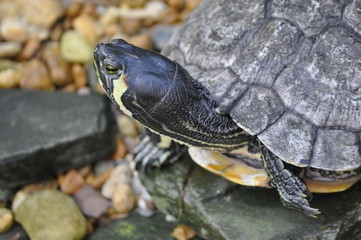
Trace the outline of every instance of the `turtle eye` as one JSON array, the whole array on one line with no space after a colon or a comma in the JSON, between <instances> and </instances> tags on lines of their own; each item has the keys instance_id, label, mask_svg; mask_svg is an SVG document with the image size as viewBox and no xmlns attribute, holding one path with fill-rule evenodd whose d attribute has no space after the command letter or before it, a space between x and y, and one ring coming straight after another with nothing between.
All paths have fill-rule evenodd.
<instances>
[{"instance_id":1,"label":"turtle eye","mask_svg":"<svg viewBox=\"0 0 361 240\"><path fill-rule=\"evenodd\" d=\"M105 67L106 70L108 74L115 74L120 70L118 68L111 65L108 65L108 63Z\"/></svg>"}]
</instances>

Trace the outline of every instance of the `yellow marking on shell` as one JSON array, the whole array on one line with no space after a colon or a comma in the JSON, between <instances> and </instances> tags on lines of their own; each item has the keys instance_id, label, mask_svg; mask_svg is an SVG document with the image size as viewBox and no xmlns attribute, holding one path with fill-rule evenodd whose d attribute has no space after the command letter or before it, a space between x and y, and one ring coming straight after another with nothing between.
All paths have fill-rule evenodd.
<instances>
[{"instance_id":1,"label":"yellow marking on shell","mask_svg":"<svg viewBox=\"0 0 361 240\"><path fill-rule=\"evenodd\" d=\"M166 148L170 147L172 139L170 137L162 135L160 135L160 142L157 143L157 146L160 148Z\"/></svg>"},{"instance_id":2,"label":"yellow marking on shell","mask_svg":"<svg viewBox=\"0 0 361 240\"><path fill-rule=\"evenodd\" d=\"M262 158L262 154L260 153L256 153L254 154L248 151L248 146L244 146L244 147L234 150L229 153L233 154L237 154L247 157L251 157L249 158L255 159L259 161L263 161Z\"/></svg>"},{"instance_id":3,"label":"yellow marking on shell","mask_svg":"<svg viewBox=\"0 0 361 240\"><path fill-rule=\"evenodd\" d=\"M250 186L270 187L269 182L270 180L267 173L264 169L257 169L249 166L240 160L230 158L218 152L210 151L205 150L191 147L188 151L193 160L202 167L213 173L221 176L228 180L238 184Z\"/></svg>"},{"instance_id":4,"label":"yellow marking on shell","mask_svg":"<svg viewBox=\"0 0 361 240\"><path fill-rule=\"evenodd\" d=\"M355 178L338 181L323 181L315 180L308 178L304 178L304 180L309 190L314 193L330 193L343 191L349 188L354 184L360 180L360 176Z\"/></svg>"},{"instance_id":5,"label":"yellow marking on shell","mask_svg":"<svg viewBox=\"0 0 361 240\"><path fill-rule=\"evenodd\" d=\"M119 106L120 110L122 110L122 112L130 117L132 117L132 113L125 107L121 100L121 96L124 94L128 87L125 82L126 76L124 72L118 80L114 80L113 83L114 88L113 89L113 96L115 100Z\"/></svg>"}]
</instances>

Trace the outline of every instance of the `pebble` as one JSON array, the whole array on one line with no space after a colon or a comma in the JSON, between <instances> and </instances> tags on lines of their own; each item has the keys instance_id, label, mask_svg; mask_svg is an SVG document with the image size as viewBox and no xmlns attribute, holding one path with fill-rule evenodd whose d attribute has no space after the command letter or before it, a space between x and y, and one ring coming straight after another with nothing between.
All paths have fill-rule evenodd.
<instances>
[{"instance_id":1,"label":"pebble","mask_svg":"<svg viewBox=\"0 0 361 240\"><path fill-rule=\"evenodd\" d=\"M86 86L87 84L87 75L85 70L83 66L79 64L73 64L71 68L71 75L75 85L76 89L79 89Z\"/></svg>"},{"instance_id":2,"label":"pebble","mask_svg":"<svg viewBox=\"0 0 361 240\"><path fill-rule=\"evenodd\" d=\"M38 183L27 185L20 190L27 194L32 194L41 190L48 189L56 189L58 186L58 184L56 180L55 179L51 180L50 180Z\"/></svg>"},{"instance_id":3,"label":"pebble","mask_svg":"<svg viewBox=\"0 0 361 240\"><path fill-rule=\"evenodd\" d=\"M21 190L17 192L14 197L12 201L12 205L11 208L14 213L17 209L25 200L29 195L29 194L24 191Z\"/></svg>"},{"instance_id":4,"label":"pebble","mask_svg":"<svg viewBox=\"0 0 361 240\"><path fill-rule=\"evenodd\" d=\"M145 4L143 8L138 9L130 9L126 7L124 7L117 9L118 15L119 17L123 18L127 18L131 17L135 19L158 19L167 8L167 6L164 2L158 1L150 1Z\"/></svg>"},{"instance_id":5,"label":"pebble","mask_svg":"<svg viewBox=\"0 0 361 240\"><path fill-rule=\"evenodd\" d=\"M155 48L154 47L150 36L148 33L143 33L136 35L129 38L128 41L130 43L141 48L147 49L151 50Z\"/></svg>"},{"instance_id":6,"label":"pebble","mask_svg":"<svg viewBox=\"0 0 361 240\"><path fill-rule=\"evenodd\" d=\"M75 85L73 84L69 84L65 86L61 89L61 90L65 92L68 92L73 93L77 91L75 90L77 90Z\"/></svg>"},{"instance_id":7,"label":"pebble","mask_svg":"<svg viewBox=\"0 0 361 240\"><path fill-rule=\"evenodd\" d=\"M136 198L134 193L130 185L128 184L120 184L115 187L114 192L112 198L112 202L113 206L118 213L125 214L129 213L134 207L135 206Z\"/></svg>"},{"instance_id":8,"label":"pebble","mask_svg":"<svg viewBox=\"0 0 361 240\"><path fill-rule=\"evenodd\" d=\"M99 19L99 23L103 25L104 27L115 24L116 25L118 25L119 18L118 16L117 9L114 7L108 7L105 12L101 15Z\"/></svg>"},{"instance_id":9,"label":"pebble","mask_svg":"<svg viewBox=\"0 0 361 240\"><path fill-rule=\"evenodd\" d=\"M67 9L66 10L66 16L70 18L74 18L79 15L82 9L83 5L84 4L79 1L71 1L71 2Z\"/></svg>"},{"instance_id":10,"label":"pebble","mask_svg":"<svg viewBox=\"0 0 361 240\"><path fill-rule=\"evenodd\" d=\"M122 0L124 1L120 2L128 7L133 8L142 8L145 4L148 1L146 0Z\"/></svg>"},{"instance_id":11,"label":"pebble","mask_svg":"<svg viewBox=\"0 0 361 240\"><path fill-rule=\"evenodd\" d=\"M0 233L1 233L5 232L11 228L14 222L14 218L12 213L11 210L10 210L6 208L0 208Z\"/></svg>"},{"instance_id":12,"label":"pebble","mask_svg":"<svg viewBox=\"0 0 361 240\"><path fill-rule=\"evenodd\" d=\"M0 58L7 58L16 56L21 50L22 46L21 43L17 42L12 42L9 41L5 42L0 42Z\"/></svg>"},{"instance_id":13,"label":"pebble","mask_svg":"<svg viewBox=\"0 0 361 240\"><path fill-rule=\"evenodd\" d=\"M134 120L125 115L120 115L117 119L118 129L123 136L133 137L133 138L138 136L138 130L134 121Z\"/></svg>"},{"instance_id":14,"label":"pebble","mask_svg":"<svg viewBox=\"0 0 361 240\"><path fill-rule=\"evenodd\" d=\"M122 32L125 34L132 35L136 34L140 31L142 27L142 23L141 20L133 18L126 18L121 21Z\"/></svg>"},{"instance_id":15,"label":"pebble","mask_svg":"<svg viewBox=\"0 0 361 240\"><path fill-rule=\"evenodd\" d=\"M70 171L66 173L64 177L60 183L60 188L63 193L70 195L74 194L81 188L82 188L85 183L85 181L81 174L75 170L70 170Z\"/></svg>"},{"instance_id":16,"label":"pebble","mask_svg":"<svg viewBox=\"0 0 361 240\"><path fill-rule=\"evenodd\" d=\"M47 28L42 26L34 25L29 25L27 31L28 29L28 37L29 39L34 38L39 39L37 40L43 41L49 38L50 36L50 29Z\"/></svg>"},{"instance_id":17,"label":"pebble","mask_svg":"<svg viewBox=\"0 0 361 240\"><path fill-rule=\"evenodd\" d=\"M128 151L126 146L124 142L121 138L117 138L116 141L116 148L112 156L111 155L111 159L115 160L124 159Z\"/></svg>"},{"instance_id":18,"label":"pebble","mask_svg":"<svg viewBox=\"0 0 361 240\"><path fill-rule=\"evenodd\" d=\"M50 74L45 64L38 59L33 59L25 64L24 70L23 72L23 76L20 81L20 87L27 89L52 90L55 89L51 81Z\"/></svg>"},{"instance_id":19,"label":"pebble","mask_svg":"<svg viewBox=\"0 0 361 240\"><path fill-rule=\"evenodd\" d=\"M22 76L22 67L15 63L13 68L8 68L0 71L0 88L11 88L18 87L20 83L20 80ZM1 65L0 67L0 69L1 69Z\"/></svg>"},{"instance_id":20,"label":"pebble","mask_svg":"<svg viewBox=\"0 0 361 240\"><path fill-rule=\"evenodd\" d=\"M26 41L18 56L17 55L17 60L20 61L27 60L31 59L40 48L41 46L41 41L36 38L31 38Z\"/></svg>"},{"instance_id":21,"label":"pebble","mask_svg":"<svg viewBox=\"0 0 361 240\"><path fill-rule=\"evenodd\" d=\"M93 218L98 218L102 216L107 210L110 205L110 203L100 195L101 194L89 185L85 184L79 191L77 191L73 197L83 213L88 217Z\"/></svg>"},{"instance_id":22,"label":"pebble","mask_svg":"<svg viewBox=\"0 0 361 240\"><path fill-rule=\"evenodd\" d=\"M77 63L88 63L91 61L93 53L93 48L85 38L77 32L73 30L67 30L63 35L60 43L62 56L67 60L70 62Z\"/></svg>"},{"instance_id":23,"label":"pebble","mask_svg":"<svg viewBox=\"0 0 361 240\"><path fill-rule=\"evenodd\" d=\"M52 27L57 20L64 15L64 9L61 0L17 0L18 5L21 10L23 16L29 24L37 25L48 28Z\"/></svg>"},{"instance_id":24,"label":"pebble","mask_svg":"<svg viewBox=\"0 0 361 240\"><path fill-rule=\"evenodd\" d=\"M15 211L15 220L21 224L29 235L31 240L42 240L46 239L57 240L66 240L64 239L80 240L84 238L87 230L86 221L78 207L72 198L56 190L42 190L28 197Z\"/></svg>"},{"instance_id":25,"label":"pebble","mask_svg":"<svg viewBox=\"0 0 361 240\"><path fill-rule=\"evenodd\" d=\"M122 161L119 165L115 167L110 176L106 181L102 187L101 189L101 193L105 198L110 199L111 199L114 193L117 186L123 184L130 184L132 180L132 172L129 165L126 161Z\"/></svg>"},{"instance_id":26,"label":"pebble","mask_svg":"<svg viewBox=\"0 0 361 240\"><path fill-rule=\"evenodd\" d=\"M91 165L87 165L83 167L78 170L79 174L84 178L86 178L86 177L92 170L92 169Z\"/></svg>"},{"instance_id":27,"label":"pebble","mask_svg":"<svg viewBox=\"0 0 361 240\"><path fill-rule=\"evenodd\" d=\"M129 137L124 137L123 139L126 146L129 152L134 152L134 150L138 145L140 142L139 138Z\"/></svg>"},{"instance_id":28,"label":"pebble","mask_svg":"<svg viewBox=\"0 0 361 240\"><path fill-rule=\"evenodd\" d=\"M27 27L29 27L27 25L22 19L18 18L6 18L1 22L1 26L0 33L1 35L5 40L10 41L18 42L22 43L26 41L28 37Z\"/></svg>"},{"instance_id":29,"label":"pebble","mask_svg":"<svg viewBox=\"0 0 361 240\"><path fill-rule=\"evenodd\" d=\"M62 57L60 49L60 46L58 42L51 42L47 44L46 43L45 47L42 52L42 57L47 65L50 72L51 80L55 86L64 86L70 83L71 82L70 71L70 64Z\"/></svg>"},{"instance_id":30,"label":"pebble","mask_svg":"<svg viewBox=\"0 0 361 240\"><path fill-rule=\"evenodd\" d=\"M74 29L83 36L87 39L87 41L93 45L97 43L98 41L102 36L104 32L103 28L100 25L91 15L86 14L82 14L80 15L74 19L72 24Z\"/></svg>"},{"instance_id":31,"label":"pebble","mask_svg":"<svg viewBox=\"0 0 361 240\"><path fill-rule=\"evenodd\" d=\"M103 185L111 175L114 169L114 167L112 166L110 167L109 167L105 170L99 174L98 175L94 175L94 178L90 181L90 185L96 189L101 189L101 188Z\"/></svg>"},{"instance_id":32,"label":"pebble","mask_svg":"<svg viewBox=\"0 0 361 240\"><path fill-rule=\"evenodd\" d=\"M53 29L50 34L50 36L51 40L55 42L59 42L63 33L63 28L61 23L58 23Z\"/></svg>"},{"instance_id":33,"label":"pebble","mask_svg":"<svg viewBox=\"0 0 361 240\"><path fill-rule=\"evenodd\" d=\"M189 227L185 225L181 224L174 229L172 233L172 237L176 238L178 240L187 240L191 239L196 236L196 232L194 232L194 230Z\"/></svg>"}]
</instances>

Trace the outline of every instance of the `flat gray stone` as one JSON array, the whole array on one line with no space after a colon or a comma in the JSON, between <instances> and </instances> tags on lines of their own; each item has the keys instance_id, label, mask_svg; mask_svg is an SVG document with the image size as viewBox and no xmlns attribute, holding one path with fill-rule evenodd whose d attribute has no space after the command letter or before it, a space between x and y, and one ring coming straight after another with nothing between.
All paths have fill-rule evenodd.
<instances>
[{"instance_id":1,"label":"flat gray stone","mask_svg":"<svg viewBox=\"0 0 361 240\"><path fill-rule=\"evenodd\" d=\"M200 236L206 239L217 239L238 240L251 239L255 240L282 239L313 240L354 239L361 239L361 183L346 191L332 194L314 194L314 198L311 202L311 206L321 210L322 215L315 219L308 217L297 211L286 208L282 205L276 190L263 188L239 186L229 182L200 168L187 158L181 160L170 166L161 169L157 169L146 175L142 175L142 181L150 192L159 210L167 214L171 214L194 229Z\"/></svg>"},{"instance_id":2,"label":"flat gray stone","mask_svg":"<svg viewBox=\"0 0 361 240\"><path fill-rule=\"evenodd\" d=\"M104 159L112 153L114 146L115 123L107 99L103 96L96 94L84 96L68 93L39 91L5 90L0 89L0 187L13 188L36 181L42 180L69 169L79 167L94 161Z\"/></svg>"}]
</instances>

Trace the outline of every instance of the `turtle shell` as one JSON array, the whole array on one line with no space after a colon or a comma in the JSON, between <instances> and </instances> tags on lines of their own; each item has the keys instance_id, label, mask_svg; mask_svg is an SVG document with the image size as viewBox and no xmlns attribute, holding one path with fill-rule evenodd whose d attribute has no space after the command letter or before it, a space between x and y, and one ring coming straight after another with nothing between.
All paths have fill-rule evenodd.
<instances>
[{"instance_id":1,"label":"turtle shell","mask_svg":"<svg viewBox=\"0 0 361 240\"><path fill-rule=\"evenodd\" d=\"M191 75L206 87L217 104L217 111L222 114L229 114L238 125L252 135L256 135L272 152L285 161L300 167L310 167L334 171L345 171L361 167L361 5L361 0L348 1L326 0L315 1L281 0L266 1L262 0L208 0L202 2L173 37L163 50L164 54L180 63L189 71Z\"/></svg>"}]
</instances>

